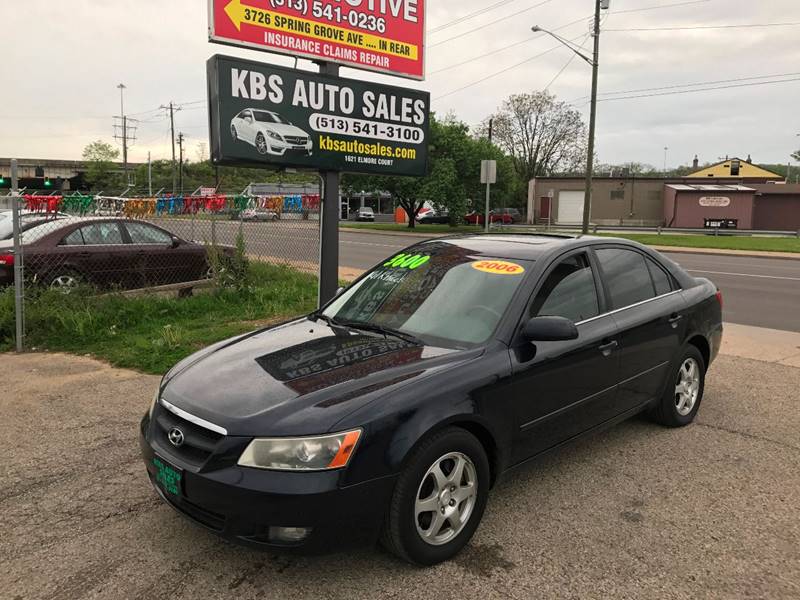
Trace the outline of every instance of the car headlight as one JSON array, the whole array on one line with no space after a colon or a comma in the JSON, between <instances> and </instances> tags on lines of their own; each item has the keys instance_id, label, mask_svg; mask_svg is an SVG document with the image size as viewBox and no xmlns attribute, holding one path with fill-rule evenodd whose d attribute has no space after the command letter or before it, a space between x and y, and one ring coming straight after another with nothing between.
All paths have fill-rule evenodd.
<instances>
[{"instance_id":1,"label":"car headlight","mask_svg":"<svg viewBox=\"0 0 800 600\"><path fill-rule=\"evenodd\" d=\"M284 141L281 135L273 131L268 130L267 132L266 132L268 136L278 141Z\"/></svg>"},{"instance_id":2,"label":"car headlight","mask_svg":"<svg viewBox=\"0 0 800 600\"><path fill-rule=\"evenodd\" d=\"M361 429L329 435L297 438L257 438L252 440L239 459L238 464L242 466L276 470L318 470L335 469L345 467L353 453L361 433Z\"/></svg>"},{"instance_id":3,"label":"car headlight","mask_svg":"<svg viewBox=\"0 0 800 600\"><path fill-rule=\"evenodd\" d=\"M149 417L149 420L152 420L154 410L158 402L160 395L160 384L156 390L153 399L148 413Z\"/></svg>"}]
</instances>

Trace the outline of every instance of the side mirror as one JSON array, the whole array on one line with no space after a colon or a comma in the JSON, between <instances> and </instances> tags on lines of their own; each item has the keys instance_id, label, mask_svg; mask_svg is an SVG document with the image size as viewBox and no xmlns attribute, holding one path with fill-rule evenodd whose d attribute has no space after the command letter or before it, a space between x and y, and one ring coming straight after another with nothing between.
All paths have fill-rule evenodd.
<instances>
[{"instance_id":1,"label":"side mirror","mask_svg":"<svg viewBox=\"0 0 800 600\"><path fill-rule=\"evenodd\" d=\"M175 248L176 248L180 245L181 241L180 239L172 235L171 240L170 247L174 249Z\"/></svg>"},{"instance_id":2,"label":"side mirror","mask_svg":"<svg viewBox=\"0 0 800 600\"><path fill-rule=\"evenodd\" d=\"M524 326L522 333L525 338L529 341L562 341L576 339L578 338L578 331L575 323L566 318L558 316L543 316L531 318Z\"/></svg>"}]
</instances>

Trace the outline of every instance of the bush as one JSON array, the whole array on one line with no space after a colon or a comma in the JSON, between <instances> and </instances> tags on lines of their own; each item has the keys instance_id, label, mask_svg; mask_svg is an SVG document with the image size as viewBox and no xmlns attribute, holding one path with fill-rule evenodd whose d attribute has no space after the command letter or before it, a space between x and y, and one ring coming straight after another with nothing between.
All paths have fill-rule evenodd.
<instances>
[{"instance_id":1,"label":"bush","mask_svg":"<svg viewBox=\"0 0 800 600\"><path fill-rule=\"evenodd\" d=\"M179 298L150 295L127 297L116 294L98 295L88 289L80 288L67 295L54 290L42 289L26 301L26 349L62 351L94 355L117 366L133 368L152 373L163 373L177 361L208 344L257 328L263 324L310 312L316 306L317 277L288 268L258 263L247 265L244 277L249 284L244 287L222 287L211 293ZM11 287L0 291L0 351L14 349L14 292Z\"/></svg>"}]
</instances>

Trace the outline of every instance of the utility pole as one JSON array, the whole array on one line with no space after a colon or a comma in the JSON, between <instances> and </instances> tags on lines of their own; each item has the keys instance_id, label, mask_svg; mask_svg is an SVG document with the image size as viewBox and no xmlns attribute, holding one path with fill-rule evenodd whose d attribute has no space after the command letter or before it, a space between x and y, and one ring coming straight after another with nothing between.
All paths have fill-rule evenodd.
<instances>
[{"instance_id":1,"label":"utility pole","mask_svg":"<svg viewBox=\"0 0 800 600\"><path fill-rule=\"evenodd\" d=\"M120 116L114 118L119 120L119 125L115 124L115 139L119 139L122 143L123 165L124 176L126 185L130 183L130 179L128 173L128 146L130 141L135 141L135 126L129 126L129 120L124 112L124 91L126 87L122 82L116 86L120 91ZM119 128L120 133L116 133ZM130 133L133 129L133 134Z\"/></svg>"},{"instance_id":2,"label":"utility pole","mask_svg":"<svg viewBox=\"0 0 800 600\"><path fill-rule=\"evenodd\" d=\"M183 192L183 149L184 135L180 131L178 136L179 152L179 188L181 195Z\"/></svg>"},{"instance_id":3,"label":"utility pole","mask_svg":"<svg viewBox=\"0 0 800 600\"><path fill-rule=\"evenodd\" d=\"M576 46L571 42L552 32L535 24L531 29L534 33L542 32L552 37L571 50L592 67L591 101L585 181L585 190L583 210L582 229L583 234L588 233L591 210L591 192L593 173L593 168L597 95L599 57L600 18L601 10L609 10L610 0L595 0L595 10L593 24L593 33L594 41L592 58L581 52L582 48Z\"/></svg>"},{"instance_id":4,"label":"utility pole","mask_svg":"<svg viewBox=\"0 0 800 600\"><path fill-rule=\"evenodd\" d=\"M488 136L488 140L491 145L493 138L493 118L490 118L489 121Z\"/></svg>"},{"instance_id":5,"label":"utility pole","mask_svg":"<svg viewBox=\"0 0 800 600\"><path fill-rule=\"evenodd\" d=\"M148 151L148 195L152 197L152 172L151 155L150 151Z\"/></svg>"},{"instance_id":6,"label":"utility pole","mask_svg":"<svg viewBox=\"0 0 800 600\"><path fill-rule=\"evenodd\" d=\"M587 160L582 227L582 233L588 233L591 210L591 191L593 171L597 96L598 69L599 51L600 25L600 13L602 0L595 0L595 9L593 31L594 43L593 47L591 99L589 133L587 153Z\"/></svg>"},{"instance_id":7,"label":"utility pole","mask_svg":"<svg viewBox=\"0 0 800 600\"><path fill-rule=\"evenodd\" d=\"M172 194L175 195L176 191L176 169L175 142L174 119L174 114L175 110L180 110L180 108L176 109L174 107L174 103L171 101L168 106L161 105L161 108L169 111L170 127L171 136L172 158Z\"/></svg>"},{"instance_id":8,"label":"utility pole","mask_svg":"<svg viewBox=\"0 0 800 600\"><path fill-rule=\"evenodd\" d=\"M664 148L664 154L663 173L666 178L667 170L667 154L668 148L666 145Z\"/></svg>"},{"instance_id":9,"label":"utility pole","mask_svg":"<svg viewBox=\"0 0 800 600\"><path fill-rule=\"evenodd\" d=\"M120 115L122 119L122 130L123 152L123 168L126 185L128 181L127 170L127 123L124 111L124 90L127 87L121 82L117 87L120 91Z\"/></svg>"}]
</instances>

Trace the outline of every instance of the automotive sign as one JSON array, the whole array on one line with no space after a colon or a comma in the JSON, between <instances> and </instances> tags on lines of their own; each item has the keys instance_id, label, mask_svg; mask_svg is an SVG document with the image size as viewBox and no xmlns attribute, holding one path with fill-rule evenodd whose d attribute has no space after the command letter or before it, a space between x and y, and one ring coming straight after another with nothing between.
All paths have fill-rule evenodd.
<instances>
[{"instance_id":1,"label":"automotive sign","mask_svg":"<svg viewBox=\"0 0 800 600\"><path fill-rule=\"evenodd\" d=\"M338 63L353 67L421 80L424 76L424 0L209 0L209 37L211 41L307 58L313 60Z\"/></svg>"},{"instance_id":2,"label":"automotive sign","mask_svg":"<svg viewBox=\"0 0 800 600\"><path fill-rule=\"evenodd\" d=\"M330 76L229 57L216 55L207 62L208 75L212 158L222 164L276 165L325 170L421 176L426 174L430 95L425 92Z\"/></svg>"}]
</instances>

